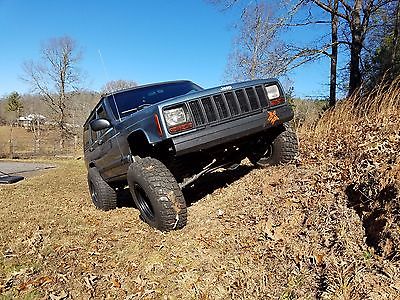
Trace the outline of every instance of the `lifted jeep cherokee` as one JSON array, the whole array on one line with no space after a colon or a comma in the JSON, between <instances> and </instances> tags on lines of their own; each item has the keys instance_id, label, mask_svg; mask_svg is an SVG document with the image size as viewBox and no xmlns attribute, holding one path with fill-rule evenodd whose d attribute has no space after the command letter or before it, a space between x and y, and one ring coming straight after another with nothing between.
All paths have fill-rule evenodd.
<instances>
[{"instance_id":1,"label":"lifted jeep cherokee","mask_svg":"<svg viewBox=\"0 0 400 300\"><path fill-rule=\"evenodd\" d=\"M286 123L293 118L293 111L286 101L283 90L277 79L264 79L232 84L205 90L190 81L176 81L140 86L104 95L91 113L84 125L84 154L86 166L88 170L88 183L92 201L97 208L104 210L114 209L117 204L117 192L128 184L133 199L144 221L159 230L166 231L182 228L186 225L187 219L186 203L181 189L191 184L198 178L219 168L235 168L246 157L255 165L261 167L289 162L296 156L298 149L298 142L295 134Z\"/></svg>"}]
</instances>

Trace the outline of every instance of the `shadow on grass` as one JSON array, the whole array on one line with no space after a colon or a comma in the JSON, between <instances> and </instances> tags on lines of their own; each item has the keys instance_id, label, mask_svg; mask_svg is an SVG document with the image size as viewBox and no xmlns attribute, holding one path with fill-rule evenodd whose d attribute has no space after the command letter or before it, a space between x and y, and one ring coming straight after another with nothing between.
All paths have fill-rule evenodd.
<instances>
[{"instance_id":1,"label":"shadow on grass","mask_svg":"<svg viewBox=\"0 0 400 300\"><path fill-rule=\"evenodd\" d=\"M365 230L366 240L367 245L374 248L377 254L391 260L396 261L400 260L398 253L393 245L399 244L396 241L397 237L396 232L392 227L400 223L400 217L399 190L394 184L389 184L381 189L375 179L358 185L353 183L347 186L345 192L347 196L347 206L355 211L359 217Z\"/></svg>"},{"instance_id":2,"label":"shadow on grass","mask_svg":"<svg viewBox=\"0 0 400 300\"><path fill-rule=\"evenodd\" d=\"M240 165L239 167L233 170L225 170L214 172L207 174L195 181L191 186L185 187L182 191L186 201L188 207L202 198L218 189L226 186L238 180L253 170L254 167L246 165ZM131 207L136 208L128 187L117 192L117 207Z\"/></svg>"},{"instance_id":3,"label":"shadow on grass","mask_svg":"<svg viewBox=\"0 0 400 300\"><path fill-rule=\"evenodd\" d=\"M236 181L251 172L255 168L247 165L240 165L239 167L233 170L225 170L204 175L205 176L201 177L190 186L183 189L183 193L188 207L191 205L207 195L212 193L217 189L224 187Z\"/></svg>"}]
</instances>

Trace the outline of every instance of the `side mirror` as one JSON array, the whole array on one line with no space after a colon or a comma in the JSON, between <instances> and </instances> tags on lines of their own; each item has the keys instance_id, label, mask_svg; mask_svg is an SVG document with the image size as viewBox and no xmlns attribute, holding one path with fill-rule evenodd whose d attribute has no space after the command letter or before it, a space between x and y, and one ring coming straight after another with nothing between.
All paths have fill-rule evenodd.
<instances>
[{"instance_id":1,"label":"side mirror","mask_svg":"<svg viewBox=\"0 0 400 300\"><path fill-rule=\"evenodd\" d=\"M110 128L111 127L111 123L108 120L104 119L95 119L90 122L90 126L92 130L96 132L99 131Z\"/></svg>"}]
</instances>

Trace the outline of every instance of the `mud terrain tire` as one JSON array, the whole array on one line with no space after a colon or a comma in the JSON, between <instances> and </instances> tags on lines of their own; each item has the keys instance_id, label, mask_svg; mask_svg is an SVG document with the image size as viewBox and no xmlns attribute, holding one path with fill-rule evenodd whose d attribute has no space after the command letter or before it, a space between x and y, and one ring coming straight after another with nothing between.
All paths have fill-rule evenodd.
<instances>
[{"instance_id":1,"label":"mud terrain tire","mask_svg":"<svg viewBox=\"0 0 400 300\"><path fill-rule=\"evenodd\" d=\"M288 163L294 160L294 159L298 153L298 140L296 134L290 127L285 125L272 141L267 139L260 142L257 147L256 151L255 151L248 155L249 160L256 166L263 168L273 165L284 164Z\"/></svg>"},{"instance_id":2,"label":"mud terrain tire","mask_svg":"<svg viewBox=\"0 0 400 300\"><path fill-rule=\"evenodd\" d=\"M175 178L164 164L155 159L146 157L138 160L130 165L127 175L128 184L134 201L141 214L142 219L151 226L162 231L169 231L182 228L186 225L187 219L187 211L185 199L179 186Z\"/></svg>"},{"instance_id":3,"label":"mud terrain tire","mask_svg":"<svg viewBox=\"0 0 400 300\"><path fill-rule=\"evenodd\" d=\"M98 209L106 211L111 210L116 208L117 204L117 196L115 191L101 176L98 171L96 167L91 167L88 171L88 182L91 198L94 204Z\"/></svg>"}]
</instances>

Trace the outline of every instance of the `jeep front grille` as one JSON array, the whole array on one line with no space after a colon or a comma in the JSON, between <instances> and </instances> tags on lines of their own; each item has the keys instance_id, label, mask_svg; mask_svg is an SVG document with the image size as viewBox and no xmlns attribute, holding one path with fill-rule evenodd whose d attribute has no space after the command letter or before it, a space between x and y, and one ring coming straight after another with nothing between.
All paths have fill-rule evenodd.
<instances>
[{"instance_id":1,"label":"jeep front grille","mask_svg":"<svg viewBox=\"0 0 400 300\"><path fill-rule=\"evenodd\" d=\"M201 125L205 124L205 117L202 111L202 108L199 101L193 101L189 102L189 107L192 113L192 115L197 125Z\"/></svg>"},{"instance_id":2,"label":"jeep front grille","mask_svg":"<svg viewBox=\"0 0 400 300\"><path fill-rule=\"evenodd\" d=\"M268 106L268 102L265 91L263 86L259 85L254 87L245 88L214 95L190 101L188 103L189 108L193 117L194 122L196 126L200 126L224 120L242 115L248 114L257 111L259 111L263 108Z\"/></svg>"},{"instance_id":3,"label":"jeep front grille","mask_svg":"<svg viewBox=\"0 0 400 300\"><path fill-rule=\"evenodd\" d=\"M217 120L217 117L215 109L215 105L210 97L205 98L201 99L201 102L204 108L208 122L213 122Z\"/></svg>"}]
</instances>

